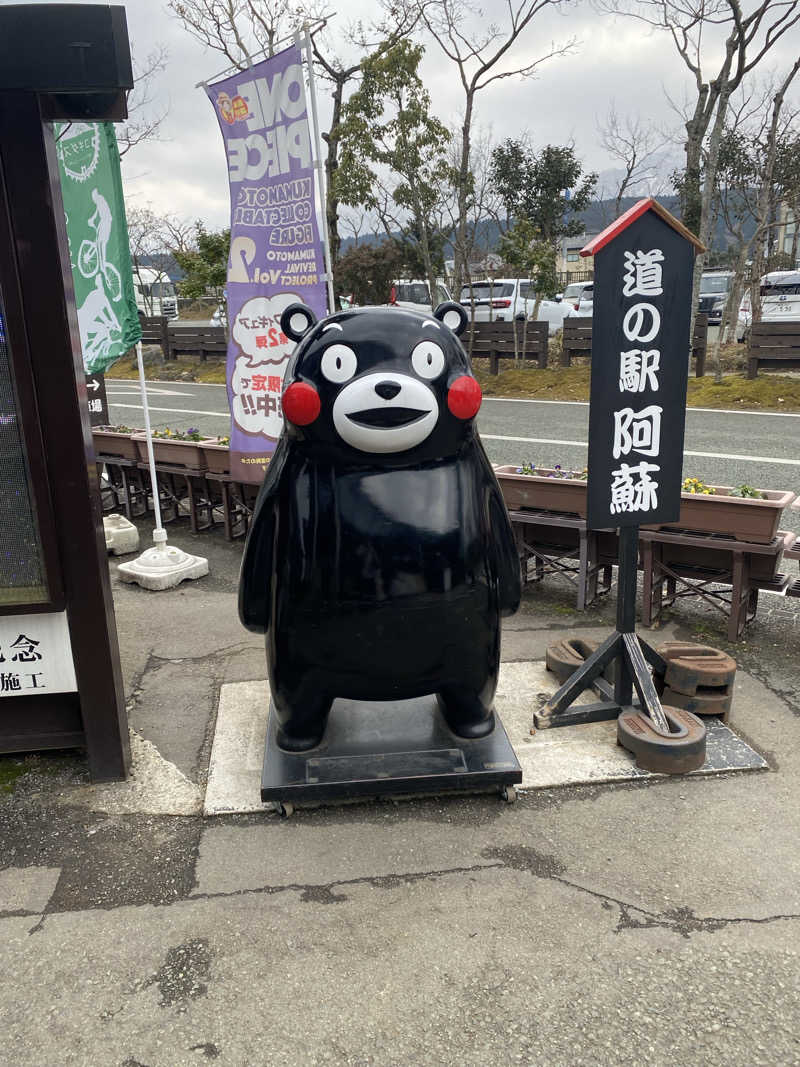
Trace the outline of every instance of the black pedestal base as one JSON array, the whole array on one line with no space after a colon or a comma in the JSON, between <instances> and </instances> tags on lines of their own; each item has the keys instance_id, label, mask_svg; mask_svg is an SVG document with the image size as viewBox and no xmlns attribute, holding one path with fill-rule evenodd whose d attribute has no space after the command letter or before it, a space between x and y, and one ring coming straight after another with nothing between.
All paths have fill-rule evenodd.
<instances>
[{"instance_id":1,"label":"black pedestal base","mask_svg":"<svg viewBox=\"0 0 800 1067\"><path fill-rule=\"evenodd\" d=\"M290 753L279 748L276 739L277 722L273 706L270 710L261 786L261 800L297 803L309 803L354 797L396 794L434 794L447 791L500 791L522 781L522 771L500 720L495 713L495 728L489 736L473 740L459 738L449 730L439 710L435 695L411 700L391 702L360 702L340 699L334 702L323 741L314 749L301 753Z\"/></svg>"}]
</instances>

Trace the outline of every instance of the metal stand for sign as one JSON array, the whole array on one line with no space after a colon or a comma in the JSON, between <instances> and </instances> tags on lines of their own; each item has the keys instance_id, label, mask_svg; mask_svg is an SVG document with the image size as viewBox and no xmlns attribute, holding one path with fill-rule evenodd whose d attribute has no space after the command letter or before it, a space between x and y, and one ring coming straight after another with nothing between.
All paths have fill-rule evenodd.
<instances>
[{"instance_id":1,"label":"metal stand for sign","mask_svg":"<svg viewBox=\"0 0 800 1067\"><path fill-rule=\"evenodd\" d=\"M581 250L581 256L595 256L594 333L589 429L589 466L587 488L587 529L620 528L616 630L533 716L538 729L617 719L617 741L635 755L640 768L676 774L699 768L705 760L706 730L701 720L683 709L662 707L651 672L662 676L667 672L663 658L635 633L639 523L673 523L679 519L687 369L684 353L688 340L694 252L705 249L696 237L654 200L645 199L632 207ZM603 699L572 709L573 702L590 686ZM671 447L663 451L660 442L669 439Z\"/></svg>"},{"instance_id":2,"label":"metal stand for sign","mask_svg":"<svg viewBox=\"0 0 800 1067\"><path fill-rule=\"evenodd\" d=\"M534 715L535 728L544 729L618 719L618 735L624 735L624 746L634 752L640 765L650 770L668 773L681 773L701 766L705 758L706 731L702 723L680 709L666 709L661 705L650 669L660 676L666 673L666 664L662 657L635 632L635 617L639 526L620 528L616 629ZM590 687L603 697L601 701L572 708L573 702ZM613 664L613 687L605 678ZM638 697L636 706L633 697L634 688Z\"/></svg>"},{"instance_id":3,"label":"metal stand for sign","mask_svg":"<svg viewBox=\"0 0 800 1067\"><path fill-rule=\"evenodd\" d=\"M535 725L539 729L615 719L624 707L632 705L634 687L641 705L661 730L669 733L669 727L647 664L659 674L666 672L666 663L659 654L635 633L635 613L638 545L638 526L619 530L619 561L617 585L617 612L616 629L534 716ZM595 688L605 699L600 702L569 710L575 699L588 688ZM603 678L613 663L615 667L613 686Z\"/></svg>"}]
</instances>

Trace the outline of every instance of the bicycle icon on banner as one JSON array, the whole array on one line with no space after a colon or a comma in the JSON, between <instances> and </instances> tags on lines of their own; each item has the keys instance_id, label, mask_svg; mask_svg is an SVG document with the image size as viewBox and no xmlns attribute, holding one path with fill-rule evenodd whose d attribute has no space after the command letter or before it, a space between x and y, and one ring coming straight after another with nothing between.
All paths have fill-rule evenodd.
<instances>
[{"instance_id":1,"label":"bicycle icon on banner","mask_svg":"<svg viewBox=\"0 0 800 1067\"><path fill-rule=\"evenodd\" d=\"M79 329L85 363L88 369L93 362L106 359L123 334L121 325L112 305L122 299L122 280L117 267L107 259L107 250L114 221L108 202L96 187L90 194L96 208L87 221L95 236L84 239L79 246L77 257L77 269L84 278L94 280L94 285L77 310Z\"/></svg>"},{"instance_id":2,"label":"bicycle icon on banner","mask_svg":"<svg viewBox=\"0 0 800 1067\"><path fill-rule=\"evenodd\" d=\"M113 222L111 211L107 201L98 190L94 189L91 194L96 209L88 220L89 225L95 232L95 238L83 240L79 248L77 265L82 276L88 279L93 278L98 274L102 274L108 295L113 302L117 302L122 296L122 286L120 274L116 267L107 261L106 252Z\"/></svg>"}]
</instances>

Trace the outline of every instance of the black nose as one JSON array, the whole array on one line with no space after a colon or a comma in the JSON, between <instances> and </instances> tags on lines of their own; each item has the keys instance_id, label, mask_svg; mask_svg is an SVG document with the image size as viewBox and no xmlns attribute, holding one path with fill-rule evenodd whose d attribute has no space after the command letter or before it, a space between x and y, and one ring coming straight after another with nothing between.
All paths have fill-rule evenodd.
<instances>
[{"instance_id":1,"label":"black nose","mask_svg":"<svg viewBox=\"0 0 800 1067\"><path fill-rule=\"evenodd\" d=\"M401 385L393 381L386 380L380 382L375 385L375 391L380 397L386 400L393 399L401 390Z\"/></svg>"}]
</instances>

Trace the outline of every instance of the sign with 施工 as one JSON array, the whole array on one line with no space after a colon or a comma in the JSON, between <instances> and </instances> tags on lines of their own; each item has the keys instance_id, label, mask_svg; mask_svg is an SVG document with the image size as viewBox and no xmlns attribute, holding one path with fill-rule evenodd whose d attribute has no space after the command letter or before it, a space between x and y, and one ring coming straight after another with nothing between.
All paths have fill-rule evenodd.
<instances>
[{"instance_id":1,"label":"sign with \u65bd\u5de5","mask_svg":"<svg viewBox=\"0 0 800 1067\"><path fill-rule=\"evenodd\" d=\"M66 612L0 616L0 697L28 696L78 691L70 642Z\"/></svg>"},{"instance_id":2,"label":"sign with \u65bd\u5de5","mask_svg":"<svg viewBox=\"0 0 800 1067\"><path fill-rule=\"evenodd\" d=\"M128 234L116 137L112 123L55 123L56 145L84 367L87 374L102 373L141 338L131 266Z\"/></svg>"},{"instance_id":3,"label":"sign with \u65bd\u5de5","mask_svg":"<svg viewBox=\"0 0 800 1067\"><path fill-rule=\"evenodd\" d=\"M655 201L642 200L581 251L595 256L595 265L587 493L587 523L591 530L678 521L680 509L686 394L688 371L692 278L697 239Z\"/></svg>"}]
</instances>

